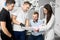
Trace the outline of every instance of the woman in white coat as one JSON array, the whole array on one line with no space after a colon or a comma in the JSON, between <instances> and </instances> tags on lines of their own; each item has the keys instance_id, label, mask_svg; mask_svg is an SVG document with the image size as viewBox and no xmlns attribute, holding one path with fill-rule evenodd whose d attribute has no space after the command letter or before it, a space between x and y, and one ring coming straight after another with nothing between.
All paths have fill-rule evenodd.
<instances>
[{"instance_id":1,"label":"woman in white coat","mask_svg":"<svg viewBox=\"0 0 60 40\"><path fill-rule=\"evenodd\" d=\"M45 16L44 21L44 25L40 26L40 31L45 31L45 40L53 40L54 38L54 19L55 21L54 15L52 9L52 7L48 4L46 4L43 9L44 14Z\"/></svg>"}]
</instances>

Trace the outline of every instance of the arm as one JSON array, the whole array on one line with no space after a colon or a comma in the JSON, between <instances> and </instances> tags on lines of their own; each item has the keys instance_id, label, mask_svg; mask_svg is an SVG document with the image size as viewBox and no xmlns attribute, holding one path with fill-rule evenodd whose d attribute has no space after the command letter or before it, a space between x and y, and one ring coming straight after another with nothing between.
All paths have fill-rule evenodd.
<instances>
[{"instance_id":1,"label":"arm","mask_svg":"<svg viewBox=\"0 0 60 40\"><path fill-rule=\"evenodd\" d=\"M26 19L25 22L26 27L29 27L29 19Z\"/></svg>"},{"instance_id":2,"label":"arm","mask_svg":"<svg viewBox=\"0 0 60 40\"><path fill-rule=\"evenodd\" d=\"M52 26L54 22L54 18L55 19L53 15L50 20L47 24L47 25L42 26L40 27L40 31L45 31L49 30Z\"/></svg>"},{"instance_id":3,"label":"arm","mask_svg":"<svg viewBox=\"0 0 60 40\"><path fill-rule=\"evenodd\" d=\"M26 26L22 23L16 20L16 16L14 15L13 14L12 19L13 23L24 27Z\"/></svg>"},{"instance_id":4,"label":"arm","mask_svg":"<svg viewBox=\"0 0 60 40\"><path fill-rule=\"evenodd\" d=\"M20 21L19 23L16 19L16 16L14 15L12 15L12 20L14 24L20 25Z\"/></svg>"},{"instance_id":5,"label":"arm","mask_svg":"<svg viewBox=\"0 0 60 40\"><path fill-rule=\"evenodd\" d=\"M5 34L9 37L11 38L13 36L11 34L6 27L6 17L7 19L6 15L7 17L6 13L2 12L1 11L0 18L0 23L2 30L4 33Z\"/></svg>"},{"instance_id":6,"label":"arm","mask_svg":"<svg viewBox=\"0 0 60 40\"><path fill-rule=\"evenodd\" d=\"M6 27L6 22L2 21L1 23L0 21L2 29L2 30L7 36L11 38L12 36L9 32Z\"/></svg>"}]
</instances>

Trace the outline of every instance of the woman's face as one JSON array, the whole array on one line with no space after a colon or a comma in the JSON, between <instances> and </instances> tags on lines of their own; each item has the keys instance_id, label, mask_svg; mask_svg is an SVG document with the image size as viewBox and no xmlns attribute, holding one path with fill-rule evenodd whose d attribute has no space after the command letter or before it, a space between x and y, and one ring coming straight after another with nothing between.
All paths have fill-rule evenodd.
<instances>
[{"instance_id":1,"label":"woman's face","mask_svg":"<svg viewBox=\"0 0 60 40\"><path fill-rule=\"evenodd\" d=\"M48 11L47 10L46 8L43 8L43 11L45 14L46 15Z\"/></svg>"}]
</instances>

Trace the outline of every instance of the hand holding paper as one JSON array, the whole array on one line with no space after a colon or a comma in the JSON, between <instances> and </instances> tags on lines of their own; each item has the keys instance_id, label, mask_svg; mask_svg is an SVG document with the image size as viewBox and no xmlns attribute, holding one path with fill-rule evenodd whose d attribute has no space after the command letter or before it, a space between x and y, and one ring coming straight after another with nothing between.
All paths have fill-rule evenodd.
<instances>
[{"instance_id":1,"label":"hand holding paper","mask_svg":"<svg viewBox=\"0 0 60 40\"><path fill-rule=\"evenodd\" d=\"M35 32L39 32L39 28L35 28L34 31Z\"/></svg>"}]
</instances>

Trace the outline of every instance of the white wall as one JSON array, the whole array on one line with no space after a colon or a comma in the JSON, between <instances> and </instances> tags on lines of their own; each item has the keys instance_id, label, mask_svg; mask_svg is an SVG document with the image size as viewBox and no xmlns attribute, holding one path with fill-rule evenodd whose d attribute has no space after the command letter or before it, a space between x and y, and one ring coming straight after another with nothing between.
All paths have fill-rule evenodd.
<instances>
[{"instance_id":1,"label":"white wall","mask_svg":"<svg viewBox=\"0 0 60 40\"><path fill-rule=\"evenodd\" d=\"M39 0L39 6L41 6L47 4L51 2L55 2L55 0ZM32 14L34 11L34 9L32 9L29 13L29 15L28 13L30 20L32 18ZM40 16L41 20L43 17L43 13L41 8ZM54 10L55 10L55 9L54 8Z\"/></svg>"},{"instance_id":2,"label":"white wall","mask_svg":"<svg viewBox=\"0 0 60 40\"><path fill-rule=\"evenodd\" d=\"M59 36L60 36L60 0L56 0L56 4L58 4L59 6L55 8L55 20L56 18L55 22L56 20L55 27L55 33Z\"/></svg>"}]
</instances>

